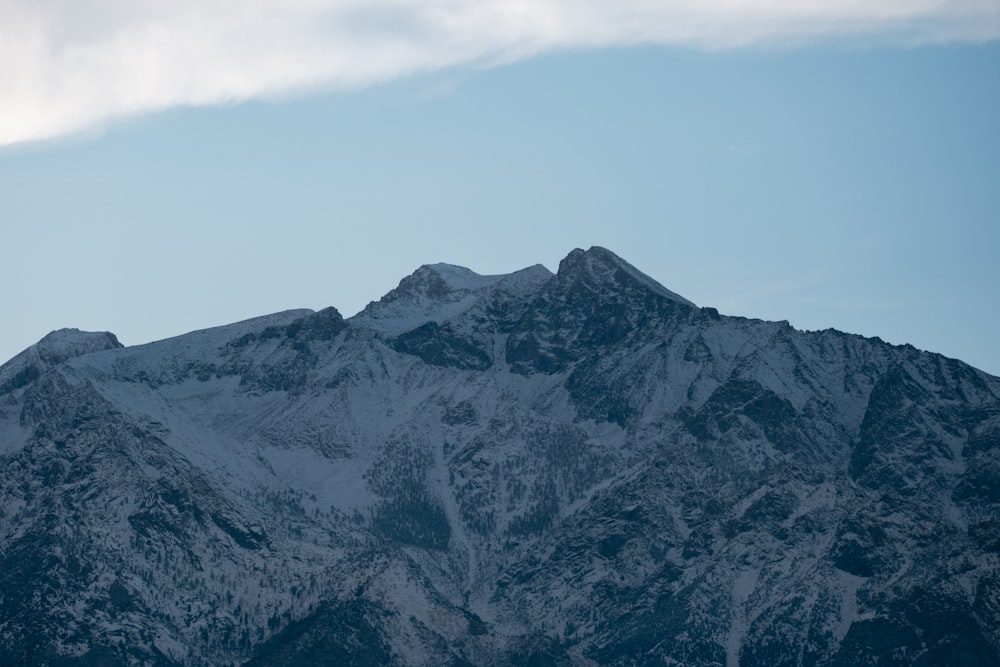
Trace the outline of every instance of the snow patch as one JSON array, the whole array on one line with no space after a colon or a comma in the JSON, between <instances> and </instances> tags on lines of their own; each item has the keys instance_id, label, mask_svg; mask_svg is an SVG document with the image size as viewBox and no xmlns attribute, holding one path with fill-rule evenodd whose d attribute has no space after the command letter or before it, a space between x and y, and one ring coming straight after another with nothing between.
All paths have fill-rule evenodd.
<instances>
[{"instance_id":1,"label":"snow patch","mask_svg":"<svg viewBox=\"0 0 1000 667\"><path fill-rule=\"evenodd\" d=\"M733 614L725 644L726 660L727 667L739 667L740 661L740 650L749 627L749 620L746 613L746 604L750 596L756 588L760 573L760 569L747 569L739 572L733 581L731 592Z\"/></svg>"}]
</instances>

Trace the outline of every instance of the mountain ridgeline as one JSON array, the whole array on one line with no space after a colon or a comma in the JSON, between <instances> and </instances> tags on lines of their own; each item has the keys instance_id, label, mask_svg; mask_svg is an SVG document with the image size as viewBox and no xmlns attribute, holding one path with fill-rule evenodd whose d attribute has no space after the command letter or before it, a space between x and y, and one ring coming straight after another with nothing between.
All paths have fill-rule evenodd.
<instances>
[{"instance_id":1,"label":"mountain ridgeline","mask_svg":"<svg viewBox=\"0 0 1000 667\"><path fill-rule=\"evenodd\" d=\"M672 293L606 249L570 252L554 275L541 265L497 277L446 264L426 265L347 321L334 309L289 311L135 347L124 347L109 333L54 332L0 368L0 664L68 666L279 665L701 665L1000 665L1000 380L954 359L836 331L802 332L782 323L723 316Z\"/></svg>"}]
</instances>

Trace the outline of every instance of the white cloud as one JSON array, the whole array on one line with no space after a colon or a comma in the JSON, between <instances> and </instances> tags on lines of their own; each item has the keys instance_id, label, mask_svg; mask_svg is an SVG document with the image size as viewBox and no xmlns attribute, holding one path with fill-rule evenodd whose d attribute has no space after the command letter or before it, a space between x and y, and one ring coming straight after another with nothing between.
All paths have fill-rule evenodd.
<instances>
[{"instance_id":1,"label":"white cloud","mask_svg":"<svg viewBox=\"0 0 1000 667\"><path fill-rule=\"evenodd\" d=\"M5 0L0 3L0 145L52 138L92 128L117 117L186 105L212 105L270 96L298 94L318 87L333 89L354 87L460 64L490 65L512 61L548 50L645 43L682 45L706 49L725 49L764 43L797 43L824 36L859 35L901 43L993 40L1000 37L1000 2L994 0Z\"/></svg>"}]
</instances>

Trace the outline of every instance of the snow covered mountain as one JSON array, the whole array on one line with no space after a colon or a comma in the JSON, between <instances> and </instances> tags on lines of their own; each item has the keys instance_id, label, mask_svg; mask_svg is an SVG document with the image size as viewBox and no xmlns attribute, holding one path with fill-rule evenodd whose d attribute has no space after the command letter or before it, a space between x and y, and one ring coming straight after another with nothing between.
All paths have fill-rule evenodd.
<instances>
[{"instance_id":1,"label":"snow covered mountain","mask_svg":"<svg viewBox=\"0 0 1000 667\"><path fill-rule=\"evenodd\" d=\"M0 664L7 665L860 665L1000 665L1000 380L953 359L835 331L800 332L786 324L723 316L673 294L606 249L570 252L554 275L539 265L505 276L482 276L454 265L425 265L348 321L335 310L290 311L136 347L122 347L110 333L54 332L0 368Z\"/></svg>"}]
</instances>

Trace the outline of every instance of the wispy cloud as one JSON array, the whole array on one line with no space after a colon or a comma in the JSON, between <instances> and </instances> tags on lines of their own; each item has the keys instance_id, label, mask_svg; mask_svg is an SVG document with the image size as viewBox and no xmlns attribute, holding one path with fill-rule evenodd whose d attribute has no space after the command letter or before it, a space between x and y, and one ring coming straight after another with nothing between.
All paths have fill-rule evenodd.
<instances>
[{"instance_id":1,"label":"wispy cloud","mask_svg":"<svg viewBox=\"0 0 1000 667\"><path fill-rule=\"evenodd\" d=\"M1000 4L993 0L587 0L151 0L4 0L0 5L0 145L46 139L89 129L118 117L186 105L216 105L254 98L301 94L316 89L345 89L461 64L487 66L505 63L554 49L634 44L672 44L704 49L724 49L764 43L800 43L826 36L862 35L894 43L991 40L1000 37Z\"/></svg>"}]
</instances>

